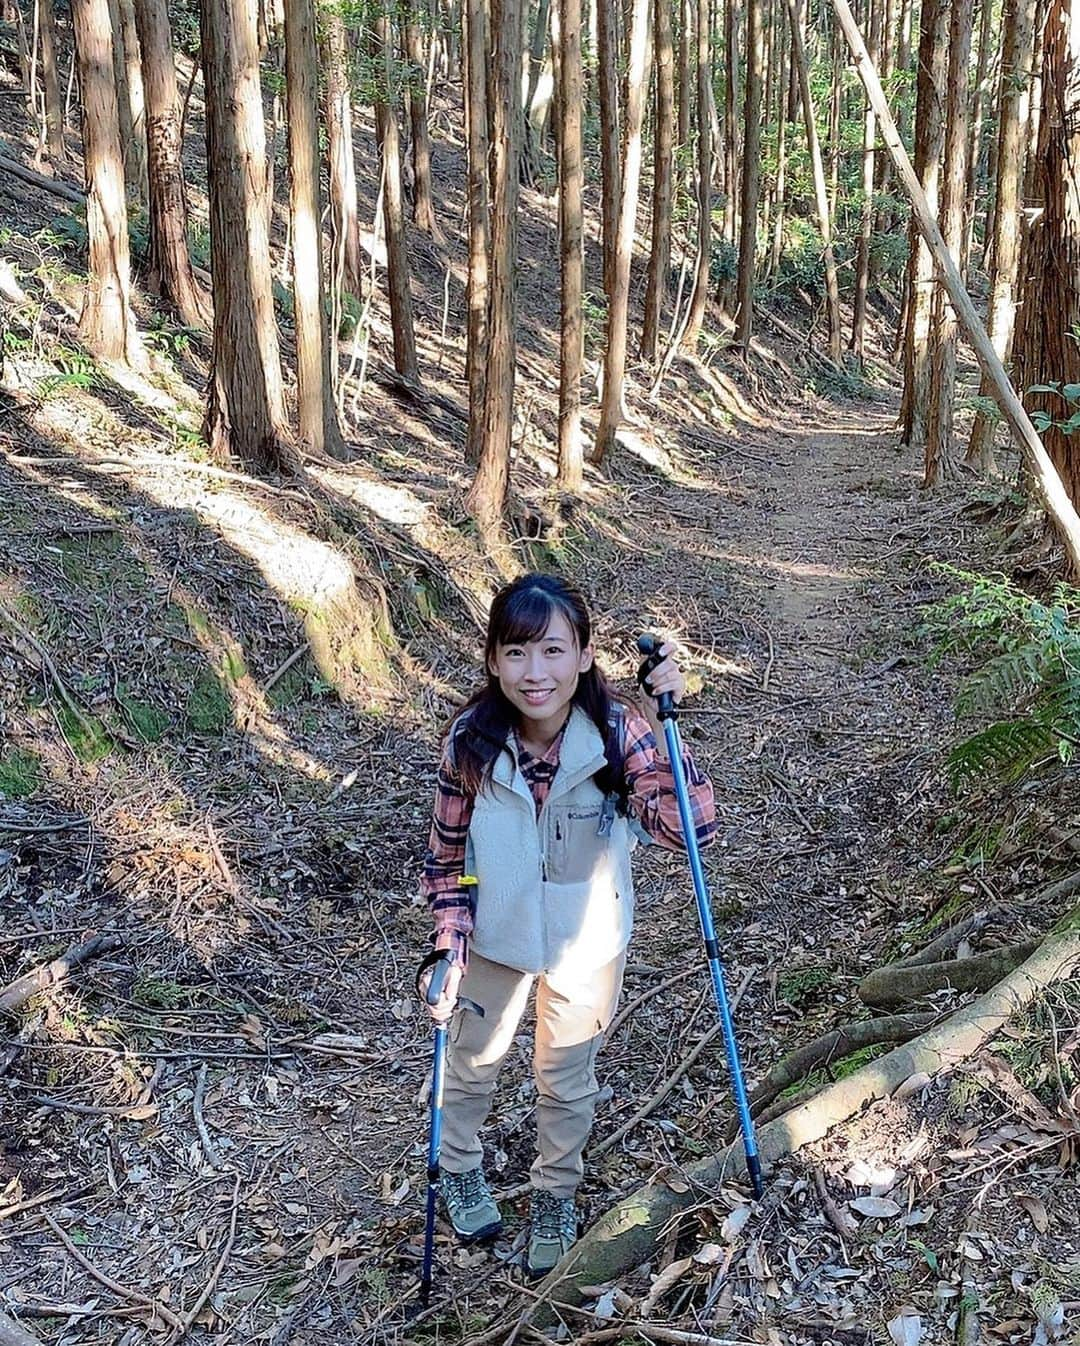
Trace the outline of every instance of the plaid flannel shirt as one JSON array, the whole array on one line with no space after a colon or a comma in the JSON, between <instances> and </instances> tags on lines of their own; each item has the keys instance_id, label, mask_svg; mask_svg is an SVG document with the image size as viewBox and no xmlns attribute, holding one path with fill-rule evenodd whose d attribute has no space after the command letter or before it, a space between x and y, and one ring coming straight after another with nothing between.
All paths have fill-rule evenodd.
<instances>
[{"instance_id":1,"label":"plaid flannel shirt","mask_svg":"<svg viewBox=\"0 0 1080 1346\"><path fill-rule=\"evenodd\" d=\"M432 826L420 888L433 916L435 948L450 948L463 965L467 963L468 943L475 917L475 888L458 886L464 870L467 837L473 812L473 796L464 793L448 756L444 751L437 778ZM627 709L623 719L623 759L629 811L653 841L671 850L685 850L671 763L658 756L656 739L646 718L634 709ZM538 758L524 749L514 735L512 743L522 775L531 789L538 817L557 773L565 726L544 755ZM717 827L713 787L684 748L684 766L696 836L702 846L714 836Z\"/></svg>"}]
</instances>

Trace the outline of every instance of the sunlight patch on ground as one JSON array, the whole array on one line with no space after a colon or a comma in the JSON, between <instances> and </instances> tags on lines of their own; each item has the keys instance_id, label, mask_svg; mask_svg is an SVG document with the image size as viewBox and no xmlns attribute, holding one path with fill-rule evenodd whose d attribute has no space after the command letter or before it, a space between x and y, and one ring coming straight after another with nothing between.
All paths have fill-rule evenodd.
<instances>
[{"instance_id":1,"label":"sunlight patch on ground","mask_svg":"<svg viewBox=\"0 0 1080 1346\"><path fill-rule=\"evenodd\" d=\"M788 561L765 555L753 555L728 549L717 549L712 553L716 558L738 565L765 571L796 579L825 579L848 583L862 582L872 577L873 572L865 567L840 567L805 561Z\"/></svg>"},{"instance_id":2,"label":"sunlight patch on ground","mask_svg":"<svg viewBox=\"0 0 1080 1346\"><path fill-rule=\"evenodd\" d=\"M311 476L339 494L360 504L386 522L406 526L421 525L428 521L430 507L407 488L388 484L330 469L313 467L309 469Z\"/></svg>"}]
</instances>

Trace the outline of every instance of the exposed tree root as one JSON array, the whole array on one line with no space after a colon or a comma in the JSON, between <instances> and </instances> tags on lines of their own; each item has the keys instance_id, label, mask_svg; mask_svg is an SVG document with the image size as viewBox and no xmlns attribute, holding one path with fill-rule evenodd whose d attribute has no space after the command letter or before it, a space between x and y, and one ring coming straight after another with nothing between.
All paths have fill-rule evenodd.
<instances>
[{"instance_id":1,"label":"exposed tree root","mask_svg":"<svg viewBox=\"0 0 1080 1346\"><path fill-rule=\"evenodd\" d=\"M895 1008L913 1003L947 986L961 992L985 990L1024 962L1038 947L1037 941L987 951L967 958L914 965L891 965L877 969L866 977L858 988L858 995L863 1002L875 1008Z\"/></svg>"},{"instance_id":2,"label":"exposed tree root","mask_svg":"<svg viewBox=\"0 0 1080 1346\"><path fill-rule=\"evenodd\" d=\"M1061 931L1048 937L1026 961L978 999L909 1042L822 1090L812 1099L758 1130L758 1147L765 1167L817 1140L868 1103L889 1096L910 1076L923 1072L930 1075L955 1066L971 1056L1044 987L1068 975L1080 962L1080 932L1070 920ZM723 1182L738 1179L746 1170L740 1141L683 1169L678 1191L661 1183L648 1185L616 1205L602 1217L539 1286L544 1298L580 1304L582 1287L612 1280L651 1257L669 1220ZM541 1302L529 1315L535 1321L551 1321L554 1309Z\"/></svg>"},{"instance_id":3,"label":"exposed tree root","mask_svg":"<svg viewBox=\"0 0 1080 1346\"><path fill-rule=\"evenodd\" d=\"M903 1043L909 1041L930 1026L936 1016L932 1014L890 1016L853 1022L823 1035L784 1057L748 1095L752 1114L758 1116L786 1089L802 1080L814 1070L828 1065L866 1047L886 1043ZM731 1141L738 1133L738 1121L733 1121L726 1138Z\"/></svg>"}]
</instances>

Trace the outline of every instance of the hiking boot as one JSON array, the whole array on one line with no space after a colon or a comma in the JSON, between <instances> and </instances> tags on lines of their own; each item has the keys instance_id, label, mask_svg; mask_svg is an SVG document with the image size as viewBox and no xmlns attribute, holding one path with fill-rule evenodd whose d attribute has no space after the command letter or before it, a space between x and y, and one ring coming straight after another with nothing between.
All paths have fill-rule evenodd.
<instances>
[{"instance_id":1,"label":"hiking boot","mask_svg":"<svg viewBox=\"0 0 1080 1346\"><path fill-rule=\"evenodd\" d=\"M578 1214L573 1198L561 1198L542 1190L535 1190L532 1196L530 1209L531 1225L526 1262L526 1268L530 1277L539 1278L548 1273L576 1241L578 1232Z\"/></svg>"},{"instance_id":2,"label":"hiking boot","mask_svg":"<svg viewBox=\"0 0 1080 1346\"><path fill-rule=\"evenodd\" d=\"M440 1178L441 1194L451 1223L460 1240L469 1243L492 1238L502 1231L501 1216L481 1168L477 1167L460 1175L443 1171Z\"/></svg>"}]
</instances>

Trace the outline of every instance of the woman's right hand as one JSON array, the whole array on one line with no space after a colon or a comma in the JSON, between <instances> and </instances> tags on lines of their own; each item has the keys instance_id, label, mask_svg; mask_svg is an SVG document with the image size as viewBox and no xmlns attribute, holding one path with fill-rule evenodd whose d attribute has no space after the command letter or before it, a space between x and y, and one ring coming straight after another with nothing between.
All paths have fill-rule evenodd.
<instances>
[{"instance_id":1,"label":"woman's right hand","mask_svg":"<svg viewBox=\"0 0 1080 1346\"><path fill-rule=\"evenodd\" d=\"M448 1021L456 1007L460 985L465 970L455 957L450 964L445 976L443 987L438 999L434 1004L429 1004L427 1000L428 991L435 968L430 968L421 975L419 986L423 1002L434 1022L441 1025Z\"/></svg>"}]
</instances>

